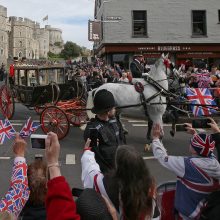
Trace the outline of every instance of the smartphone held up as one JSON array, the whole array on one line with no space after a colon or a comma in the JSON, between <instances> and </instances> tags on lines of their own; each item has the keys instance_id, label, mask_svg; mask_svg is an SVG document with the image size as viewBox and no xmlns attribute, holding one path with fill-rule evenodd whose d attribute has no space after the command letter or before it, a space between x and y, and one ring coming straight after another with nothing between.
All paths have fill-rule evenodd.
<instances>
[{"instance_id":1,"label":"smartphone held up","mask_svg":"<svg viewBox=\"0 0 220 220\"><path fill-rule=\"evenodd\" d=\"M175 131L178 132L183 131L187 131L187 128L186 130L187 126L186 124L175 124Z\"/></svg>"},{"instance_id":2,"label":"smartphone held up","mask_svg":"<svg viewBox=\"0 0 220 220\"><path fill-rule=\"evenodd\" d=\"M195 128L211 128L211 126L207 124L212 122L211 121L211 120L207 118L203 118L201 119L196 119L192 120L192 127Z\"/></svg>"},{"instance_id":3,"label":"smartphone held up","mask_svg":"<svg viewBox=\"0 0 220 220\"><path fill-rule=\"evenodd\" d=\"M91 140L90 147L97 147L98 141L98 130L95 128L90 128L89 131L89 136Z\"/></svg>"}]
</instances>

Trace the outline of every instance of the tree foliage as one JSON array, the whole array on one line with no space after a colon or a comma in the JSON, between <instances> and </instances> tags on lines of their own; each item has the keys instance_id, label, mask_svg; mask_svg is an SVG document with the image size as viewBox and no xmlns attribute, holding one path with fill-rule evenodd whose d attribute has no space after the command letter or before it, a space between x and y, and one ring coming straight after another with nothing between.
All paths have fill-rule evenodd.
<instances>
[{"instance_id":1,"label":"tree foliage","mask_svg":"<svg viewBox=\"0 0 220 220\"><path fill-rule=\"evenodd\" d=\"M80 56L81 52L81 47L75 43L71 42L72 41L67 41L64 46L64 48L61 52L61 56L66 59L69 59L74 58Z\"/></svg>"}]
</instances>

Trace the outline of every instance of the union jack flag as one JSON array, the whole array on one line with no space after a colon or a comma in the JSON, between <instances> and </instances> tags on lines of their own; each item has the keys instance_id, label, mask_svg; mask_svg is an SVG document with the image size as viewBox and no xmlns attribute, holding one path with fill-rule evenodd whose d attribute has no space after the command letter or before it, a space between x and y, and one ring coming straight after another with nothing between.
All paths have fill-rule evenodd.
<instances>
[{"instance_id":1,"label":"union jack flag","mask_svg":"<svg viewBox=\"0 0 220 220\"><path fill-rule=\"evenodd\" d=\"M191 109L195 117L196 116L200 116L204 115L206 116L211 115L211 114L216 112L216 107L212 107L216 104L208 88L187 88L186 90L187 98L190 102L192 105L191 104ZM212 106L208 106L209 105L214 105ZM206 104L207 106L205 106Z\"/></svg>"},{"instance_id":2,"label":"union jack flag","mask_svg":"<svg viewBox=\"0 0 220 220\"><path fill-rule=\"evenodd\" d=\"M20 136L24 138L28 137L29 136L38 129L41 125L37 122L33 122L31 119L31 116L27 121L23 127L20 132Z\"/></svg>"},{"instance_id":3,"label":"union jack flag","mask_svg":"<svg viewBox=\"0 0 220 220\"><path fill-rule=\"evenodd\" d=\"M202 134L196 134L198 135L194 135L191 140L191 145L199 155L207 157L211 156L213 151L215 147L215 141L213 140L212 139L210 135Z\"/></svg>"},{"instance_id":4,"label":"union jack flag","mask_svg":"<svg viewBox=\"0 0 220 220\"><path fill-rule=\"evenodd\" d=\"M8 119L4 119L6 120L0 120L0 144L3 144L4 143L6 136L9 140L10 139L14 136L15 136L16 132L12 125Z\"/></svg>"}]
</instances>

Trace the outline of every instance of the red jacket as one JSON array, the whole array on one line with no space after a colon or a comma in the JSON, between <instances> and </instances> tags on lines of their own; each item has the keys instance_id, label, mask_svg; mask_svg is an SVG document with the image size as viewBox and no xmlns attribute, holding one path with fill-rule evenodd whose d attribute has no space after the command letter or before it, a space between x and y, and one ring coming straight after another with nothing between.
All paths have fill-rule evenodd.
<instances>
[{"instance_id":1,"label":"red jacket","mask_svg":"<svg viewBox=\"0 0 220 220\"><path fill-rule=\"evenodd\" d=\"M76 213L76 205L73 199L71 191L68 184L63 176L60 176L48 181L48 190L46 200L46 204L47 220L80 220L80 216Z\"/></svg>"},{"instance_id":2,"label":"red jacket","mask_svg":"<svg viewBox=\"0 0 220 220\"><path fill-rule=\"evenodd\" d=\"M15 72L14 68L14 64L11 64L9 70L9 75L10 77L14 77Z\"/></svg>"}]
</instances>

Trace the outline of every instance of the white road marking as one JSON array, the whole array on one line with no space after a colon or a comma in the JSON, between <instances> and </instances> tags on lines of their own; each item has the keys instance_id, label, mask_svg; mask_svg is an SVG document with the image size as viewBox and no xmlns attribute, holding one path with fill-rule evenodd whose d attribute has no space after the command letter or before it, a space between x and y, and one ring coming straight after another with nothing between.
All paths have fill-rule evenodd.
<instances>
[{"instance_id":1,"label":"white road marking","mask_svg":"<svg viewBox=\"0 0 220 220\"><path fill-rule=\"evenodd\" d=\"M66 157L66 164L70 165L71 164L76 164L75 158L75 154L67 154Z\"/></svg>"},{"instance_id":2,"label":"white road marking","mask_svg":"<svg viewBox=\"0 0 220 220\"><path fill-rule=\"evenodd\" d=\"M153 156L149 156L147 157L143 157L144 160L148 160L157 159Z\"/></svg>"},{"instance_id":3,"label":"white road marking","mask_svg":"<svg viewBox=\"0 0 220 220\"><path fill-rule=\"evenodd\" d=\"M128 122L133 123L143 123L141 122L145 123L148 121L144 120L128 120Z\"/></svg>"},{"instance_id":4,"label":"white road marking","mask_svg":"<svg viewBox=\"0 0 220 220\"><path fill-rule=\"evenodd\" d=\"M148 125L146 124L132 124L133 127L148 127ZM163 124L164 127L168 127L172 126L172 124Z\"/></svg>"},{"instance_id":5,"label":"white road marking","mask_svg":"<svg viewBox=\"0 0 220 220\"><path fill-rule=\"evenodd\" d=\"M11 123L12 125L19 126L23 125L23 123Z\"/></svg>"},{"instance_id":6,"label":"white road marking","mask_svg":"<svg viewBox=\"0 0 220 220\"><path fill-rule=\"evenodd\" d=\"M11 159L11 157L0 157L0 160L7 160Z\"/></svg>"},{"instance_id":7,"label":"white road marking","mask_svg":"<svg viewBox=\"0 0 220 220\"><path fill-rule=\"evenodd\" d=\"M148 127L148 125L146 124L132 124L133 127Z\"/></svg>"}]
</instances>

